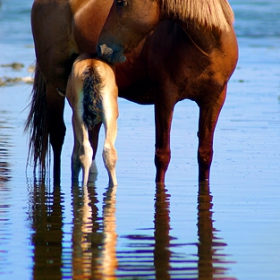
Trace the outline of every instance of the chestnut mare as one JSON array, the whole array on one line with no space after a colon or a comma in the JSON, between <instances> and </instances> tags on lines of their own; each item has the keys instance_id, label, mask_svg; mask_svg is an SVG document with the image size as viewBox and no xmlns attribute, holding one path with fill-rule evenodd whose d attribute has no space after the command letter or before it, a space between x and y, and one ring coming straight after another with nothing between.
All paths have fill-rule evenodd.
<instances>
[{"instance_id":1,"label":"chestnut mare","mask_svg":"<svg viewBox=\"0 0 280 280\"><path fill-rule=\"evenodd\" d=\"M46 169L46 159L48 143L52 146L54 157L54 182L58 183L60 179L60 160L65 131L63 112L65 99L57 93L57 89L65 90L72 65L76 57L82 53L95 53L99 34L110 11L108 20L100 38L98 52L102 58L112 63L116 63L115 72L119 96L140 104L155 104L156 138L155 162L157 171L156 182L164 182L166 172L170 159L170 130L174 106L178 101L188 98L195 101L200 109L198 162L199 160L199 180L208 180L212 156L213 135L216 123L226 95L227 82L235 68L238 55L236 37L232 26L233 14L226 0L132 0L128 1L116 0L112 6L113 0L35 0L32 9L32 29L35 45L37 62L31 107L26 127L31 132L30 151L33 155L35 166L39 165L43 175ZM93 135L93 160L96 152L98 135L101 123L88 132Z\"/></svg>"},{"instance_id":2,"label":"chestnut mare","mask_svg":"<svg viewBox=\"0 0 280 280\"><path fill-rule=\"evenodd\" d=\"M88 132L93 130L96 125L103 123L105 128L105 141L103 149L103 160L109 176L109 186L117 185L115 167L117 159L117 154L114 145L117 134L118 102L117 104L118 91L113 70L109 65L104 62L92 58L88 55L84 54L78 57L74 62L70 76L67 84L66 93L66 97L73 111L72 120L74 135L74 146L72 156L72 180L77 182L81 167L83 171L83 185L86 186L89 178L89 174L93 174L97 173L95 161L93 161L93 149L97 146L93 143L97 141L96 136Z\"/></svg>"},{"instance_id":3,"label":"chestnut mare","mask_svg":"<svg viewBox=\"0 0 280 280\"><path fill-rule=\"evenodd\" d=\"M199 141L198 153L199 177L201 181L208 180L213 153L213 141L214 131L220 111L225 100L228 81L236 66L238 55L236 36L232 24L235 17L227 0L115 0L99 38L98 56L110 63L126 62L116 67L117 81L119 89L119 95L133 101L144 103L155 103L156 141L155 161L156 169L156 182L164 182L167 169L171 158L170 143L170 133L172 117L175 104L179 101L187 98L196 102L200 109L198 137Z\"/></svg>"}]
</instances>

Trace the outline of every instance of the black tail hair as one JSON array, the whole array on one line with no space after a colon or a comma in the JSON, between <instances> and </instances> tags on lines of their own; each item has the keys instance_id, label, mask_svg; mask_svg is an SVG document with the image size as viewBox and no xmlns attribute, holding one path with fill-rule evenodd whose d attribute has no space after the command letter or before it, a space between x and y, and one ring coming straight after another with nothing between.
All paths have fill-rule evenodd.
<instances>
[{"instance_id":1,"label":"black tail hair","mask_svg":"<svg viewBox=\"0 0 280 280\"><path fill-rule=\"evenodd\" d=\"M83 110L84 108L83 116L83 120L87 128L90 129L94 127L98 123L102 122L102 98L100 92L102 85L102 80L99 74L92 67L88 67L84 72L83 83Z\"/></svg>"},{"instance_id":2,"label":"black tail hair","mask_svg":"<svg viewBox=\"0 0 280 280\"><path fill-rule=\"evenodd\" d=\"M49 144L48 137L47 107L46 94L46 84L44 80L41 72L37 64L36 66L35 72L33 88L32 93L32 98L30 107L30 111L25 125L25 132L29 131L30 133L29 151L28 160L29 160L31 155L33 155L34 165L34 173L39 163L42 174L44 174L46 167L45 162Z\"/></svg>"}]
</instances>

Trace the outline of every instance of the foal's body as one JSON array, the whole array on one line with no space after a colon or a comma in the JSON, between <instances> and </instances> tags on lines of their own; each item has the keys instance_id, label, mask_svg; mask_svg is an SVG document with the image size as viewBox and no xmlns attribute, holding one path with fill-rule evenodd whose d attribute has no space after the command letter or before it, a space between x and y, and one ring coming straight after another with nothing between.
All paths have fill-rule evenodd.
<instances>
[{"instance_id":1,"label":"foal's body","mask_svg":"<svg viewBox=\"0 0 280 280\"><path fill-rule=\"evenodd\" d=\"M87 185L90 173L97 173L94 159L96 154L98 134L102 122L105 128L105 141L103 151L103 160L109 176L109 185L117 185L115 167L117 159L117 154L114 145L117 134L118 102L117 104L118 91L113 70L109 65L99 60L94 59L86 55L80 55L74 62L67 86L66 93L66 97L72 109L73 113L72 120L74 136L74 147L72 157L72 179L77 180L81 167L83 171L83 185Z\"/></svg>"}]
</instances>

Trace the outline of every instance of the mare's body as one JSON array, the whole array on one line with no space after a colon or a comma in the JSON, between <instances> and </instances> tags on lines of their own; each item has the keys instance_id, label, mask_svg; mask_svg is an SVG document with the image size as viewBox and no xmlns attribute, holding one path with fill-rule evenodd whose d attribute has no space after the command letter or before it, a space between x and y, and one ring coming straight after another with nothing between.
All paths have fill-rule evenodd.
<instances>
[{"instance_id":1,"label":"mare's body","mask_svg":"<svg viewBox=\"0 0 280 280\"><path fill-rule=\"evenodd\" d=\"M155 104L156 140L155 163L157 171L156 176L156 182L164 182L167 169L171 158L170 143L170 131L174 107L177 102L186 98L195 101L198 105L200 110L198 136L199 140L198 154L199 174L199 180L208 180L213 154L213 140L215 127L226 96L227 84L236 66L238 55L237 41L233 27L234 16L227 0L115 0L99 38L98 55L109 62L114 63L122 62L126 59L126 69L122 63L116 70L118 87L122 96L133 101ZM125 70L131 69L132 74ZM138 83L138 88L132 87Z\"/></svg>"}]
</instances>

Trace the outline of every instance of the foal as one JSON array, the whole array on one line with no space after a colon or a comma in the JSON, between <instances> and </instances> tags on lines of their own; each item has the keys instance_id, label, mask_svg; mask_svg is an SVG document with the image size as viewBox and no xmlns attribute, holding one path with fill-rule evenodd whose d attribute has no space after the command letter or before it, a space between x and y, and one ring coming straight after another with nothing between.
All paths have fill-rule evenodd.
<instances>
[{"instance_id":1,"label":"foal","mask_svg":"<svg viewBox=\"0 0 280 280\"><path fill-rule=\"evenodd\" d=\"M114 145L117 134L118 105L117 101L118 93L113 68L101 60L95 59L86 54L78 56L73 65L72 71L69 77L66 90L66 97L73 111L72 121L74 136L74 146L72 156L72 180L78 180L79 173L82 167L83 173L83 186L87 185L90 173L97 173L95 158L97 148L99 129L103 122L105 129L105 141L103 149L103 160L109 176L109 185L117 185L115 167L117 159L117 153Z\"/></svg>"}]
</instances>

